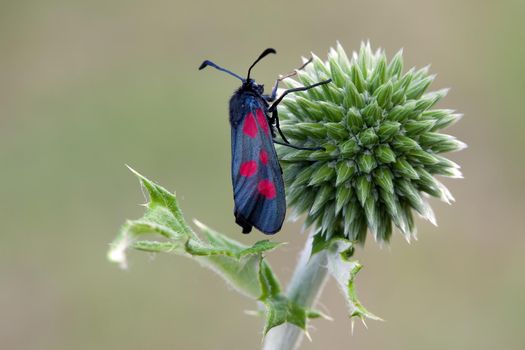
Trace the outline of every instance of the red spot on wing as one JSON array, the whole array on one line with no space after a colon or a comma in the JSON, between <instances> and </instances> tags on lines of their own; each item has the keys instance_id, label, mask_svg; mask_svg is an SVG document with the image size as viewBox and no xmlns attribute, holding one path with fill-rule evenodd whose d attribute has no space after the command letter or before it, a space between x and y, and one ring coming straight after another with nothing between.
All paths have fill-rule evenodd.
<instances>
[{"instance_id":1,"label":"red spot on wing","mask_svg":"<svg viewBox=\"0 0 525 350\"><path fill-rule=\"evenodd\" d=\"M268 162L268 154L263 148L260 152L260 160L265 166Z\"/></svg>"},{"instance_id":2,"label":"red spot on wing","mask_svg":"<svg viewBox=\"0 0 525 350\"><path fill-rule=\"evenodd\" d=\"M259 193L268 199L272 199L275 198L276 194L276 189L272 181L271 181L267 179L262 179L258 184L257 188Z\"/></svg>"},{"instance_id":3,"label":"red spot on wing","mask_svg":"<svg viewBox=\"0 0 525 350\"><path fill-rule=\"evenodd\" d=\"M257 169L257 165L256 161L252 160L244 162L243 162L240 167L240 175L247 177L253 176L256 173Z\"/></svg>"},{"instance_id":4,"label":"red spot on wing","mask_svg":"<svg viewBox=\"0 0 525 350\"><path fill-rule=\"evenodd\" d=\"M265 134L268 135L269 131L268 123L267 119L265 115L261 109L257 109L256 111L256 115L258 123L262 129Z\"/></svg>"},{"instance_id":5,"label":"red spot on wing","mask_svg":"<svg viewBox=\"0 0 525 350\"><path fill-rule=\"evenodd\" d=\"M254 116L252 112L250 112L246 115L243 127L243 133L254 139L257 134L257 124L256 124Z\"/></svg>"}]
</instances>

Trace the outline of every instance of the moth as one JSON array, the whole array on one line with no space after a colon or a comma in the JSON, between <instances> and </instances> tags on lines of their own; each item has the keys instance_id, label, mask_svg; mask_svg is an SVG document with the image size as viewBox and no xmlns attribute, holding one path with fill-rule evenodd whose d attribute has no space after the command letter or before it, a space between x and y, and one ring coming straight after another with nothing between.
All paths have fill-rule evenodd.
<instances>
[{"instance_id":1,"label":"moth","mask_svg":"<svg viewBox=\"0 0 525 350\"><path fill-rule=\"evenodd\" d=\"M298 149L309 150L318 150L323 148L308 148L291 145L286 138L280 128L277 107L286 95L290 93L311 89L321 85L331 83L330 79L310 85L286 90L277 98L277 93L279 82L295 73L277 79L270 95L264 95L264 86L251 79L251 71L256 64L269 54L277 54L273 48L265 49L249 68L246 79L206 59L200 66L199 71L209 66L226 73L240 80L242 84L234 93L229 102L229 119L231 127L231 148L232 156L231 169L234 198L234 210L235 222L242 227L242 233L250 233L253 226L265 234L274 234L281 229L286 214L286 202L283 178L274 143ZM276 130L279 134L283 141L276 140ZM306 62L300 69L310 62Z\"/></svg>"}]
</instances>

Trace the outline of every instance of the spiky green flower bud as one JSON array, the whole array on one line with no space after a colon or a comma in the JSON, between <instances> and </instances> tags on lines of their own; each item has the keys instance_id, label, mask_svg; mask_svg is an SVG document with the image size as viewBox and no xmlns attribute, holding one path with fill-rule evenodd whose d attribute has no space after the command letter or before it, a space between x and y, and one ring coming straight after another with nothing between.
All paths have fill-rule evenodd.
<instances>
[{"instance_id":1,"label":"spiky green flower bud","mask_svg":"<svg viewBox=\"0 0 525 350\"><path fill-rule=\"evenodd\" d=\"M403 75L403 60L401 51L388 63L383 50L372 52L369 42L349 59L339 42L335 49L331 49L326 62L313 55L313 62L297 72L296 79L288 78L285 82L289 88L311 84L331 78L333 82L307 91L289 95L283 102L280 114L282 129L293 144L308 147L322 146L326 150L313 152L281 147L277 148L284 170L289 205L297 215L307 213L306 224L325 237L340 236L363 244L368 229L378 241L388 241L395 225L409 240L415 233L413 211L435 224L434 215L424 195L437 197L448 203L454 200L451 194L434 176L462 177L458 165L438 154L464 149L465 144L449 135L438 133L455 122L462 116L449 109L430 109L446 95L447 89L425 93L435 76L428 74L428 68L410 70Z\"/></svg>"}]
</instances>

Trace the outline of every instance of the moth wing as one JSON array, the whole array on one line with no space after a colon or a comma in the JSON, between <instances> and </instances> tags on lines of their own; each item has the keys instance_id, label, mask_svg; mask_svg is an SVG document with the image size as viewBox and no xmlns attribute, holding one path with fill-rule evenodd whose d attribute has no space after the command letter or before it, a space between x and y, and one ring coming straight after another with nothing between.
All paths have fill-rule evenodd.
<instances>
[{"instance_id":1,"label":"moth wing","mask_svg":"<svg viewBox=\"0 0 525 350\"><path fill-rule=\"evenodd\" d=\"M281 229L285 217L286 207L284 185L281 170L273 143L270 127L264 112L265 108L262 103L253 97L247 96L243 104L244 108L239 108L238 112L243 114L236 127L232 127L232 178L234 194L236 222L242 227L244 233L250 232L252 226L266 234L273 234Z\"/></svg>"}]
</instances>

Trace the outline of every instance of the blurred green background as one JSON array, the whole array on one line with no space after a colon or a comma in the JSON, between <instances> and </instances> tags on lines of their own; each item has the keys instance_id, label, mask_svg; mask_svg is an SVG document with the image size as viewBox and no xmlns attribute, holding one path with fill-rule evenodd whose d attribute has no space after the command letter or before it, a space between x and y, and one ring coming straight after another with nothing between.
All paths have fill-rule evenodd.
<instances>
[{"instance_id":1,"label":"blurred green background","mask_svg":"<svg viewBox=\"0 0 525 350\"><path fill-rule=\"evenodd\" d=\"M384 47L390 57L403 46L406 67L432 64L431 72L439 75L432 88L453 87L440 106L460 110L466 117L449 131L471 146L450 158L462 164L466 180L444 180L458 200L452 207L433 200L440 227L419 221L419 241L409 245L397 234L390 247L379 248L371 239L357 256L365 266L358 279L358 291L365 305L387 322L368 322L369 330L359 325L352 337L344 300L332 282L325 291L321 306L336 322L312 321L313 343L305 342L302 349L525 349L525 315L524 232L521 220L524 212L524 118L522 108L525 76L523 43L525 4L521 1L331 1L210 1L23 0L0 2L0 349L259 349L263 320L242 313L255 305L227 288L219 278L185 258L132 253L130 270L122 271L105 260L106 249L125 219L138 217L143 211L138 205L144 201L135 177L123 166L128 164L171 190L176 190L185 214L248 243L264 238L259 232L243 237L233 221L227 100L239 81L214 71L197 72L201 60L210 58L242 75L262 49L275 46L279 54L266 59L255 71L255 78L269 86L277 75L292 70L311 49L323 58L338 39L349 52L358 49L361 40L370 39L373 47ZM289 278L305 237L298 224L290 224L274 239L291 243L269 257L284 281Z\"/></svg>"}]
</instances>

